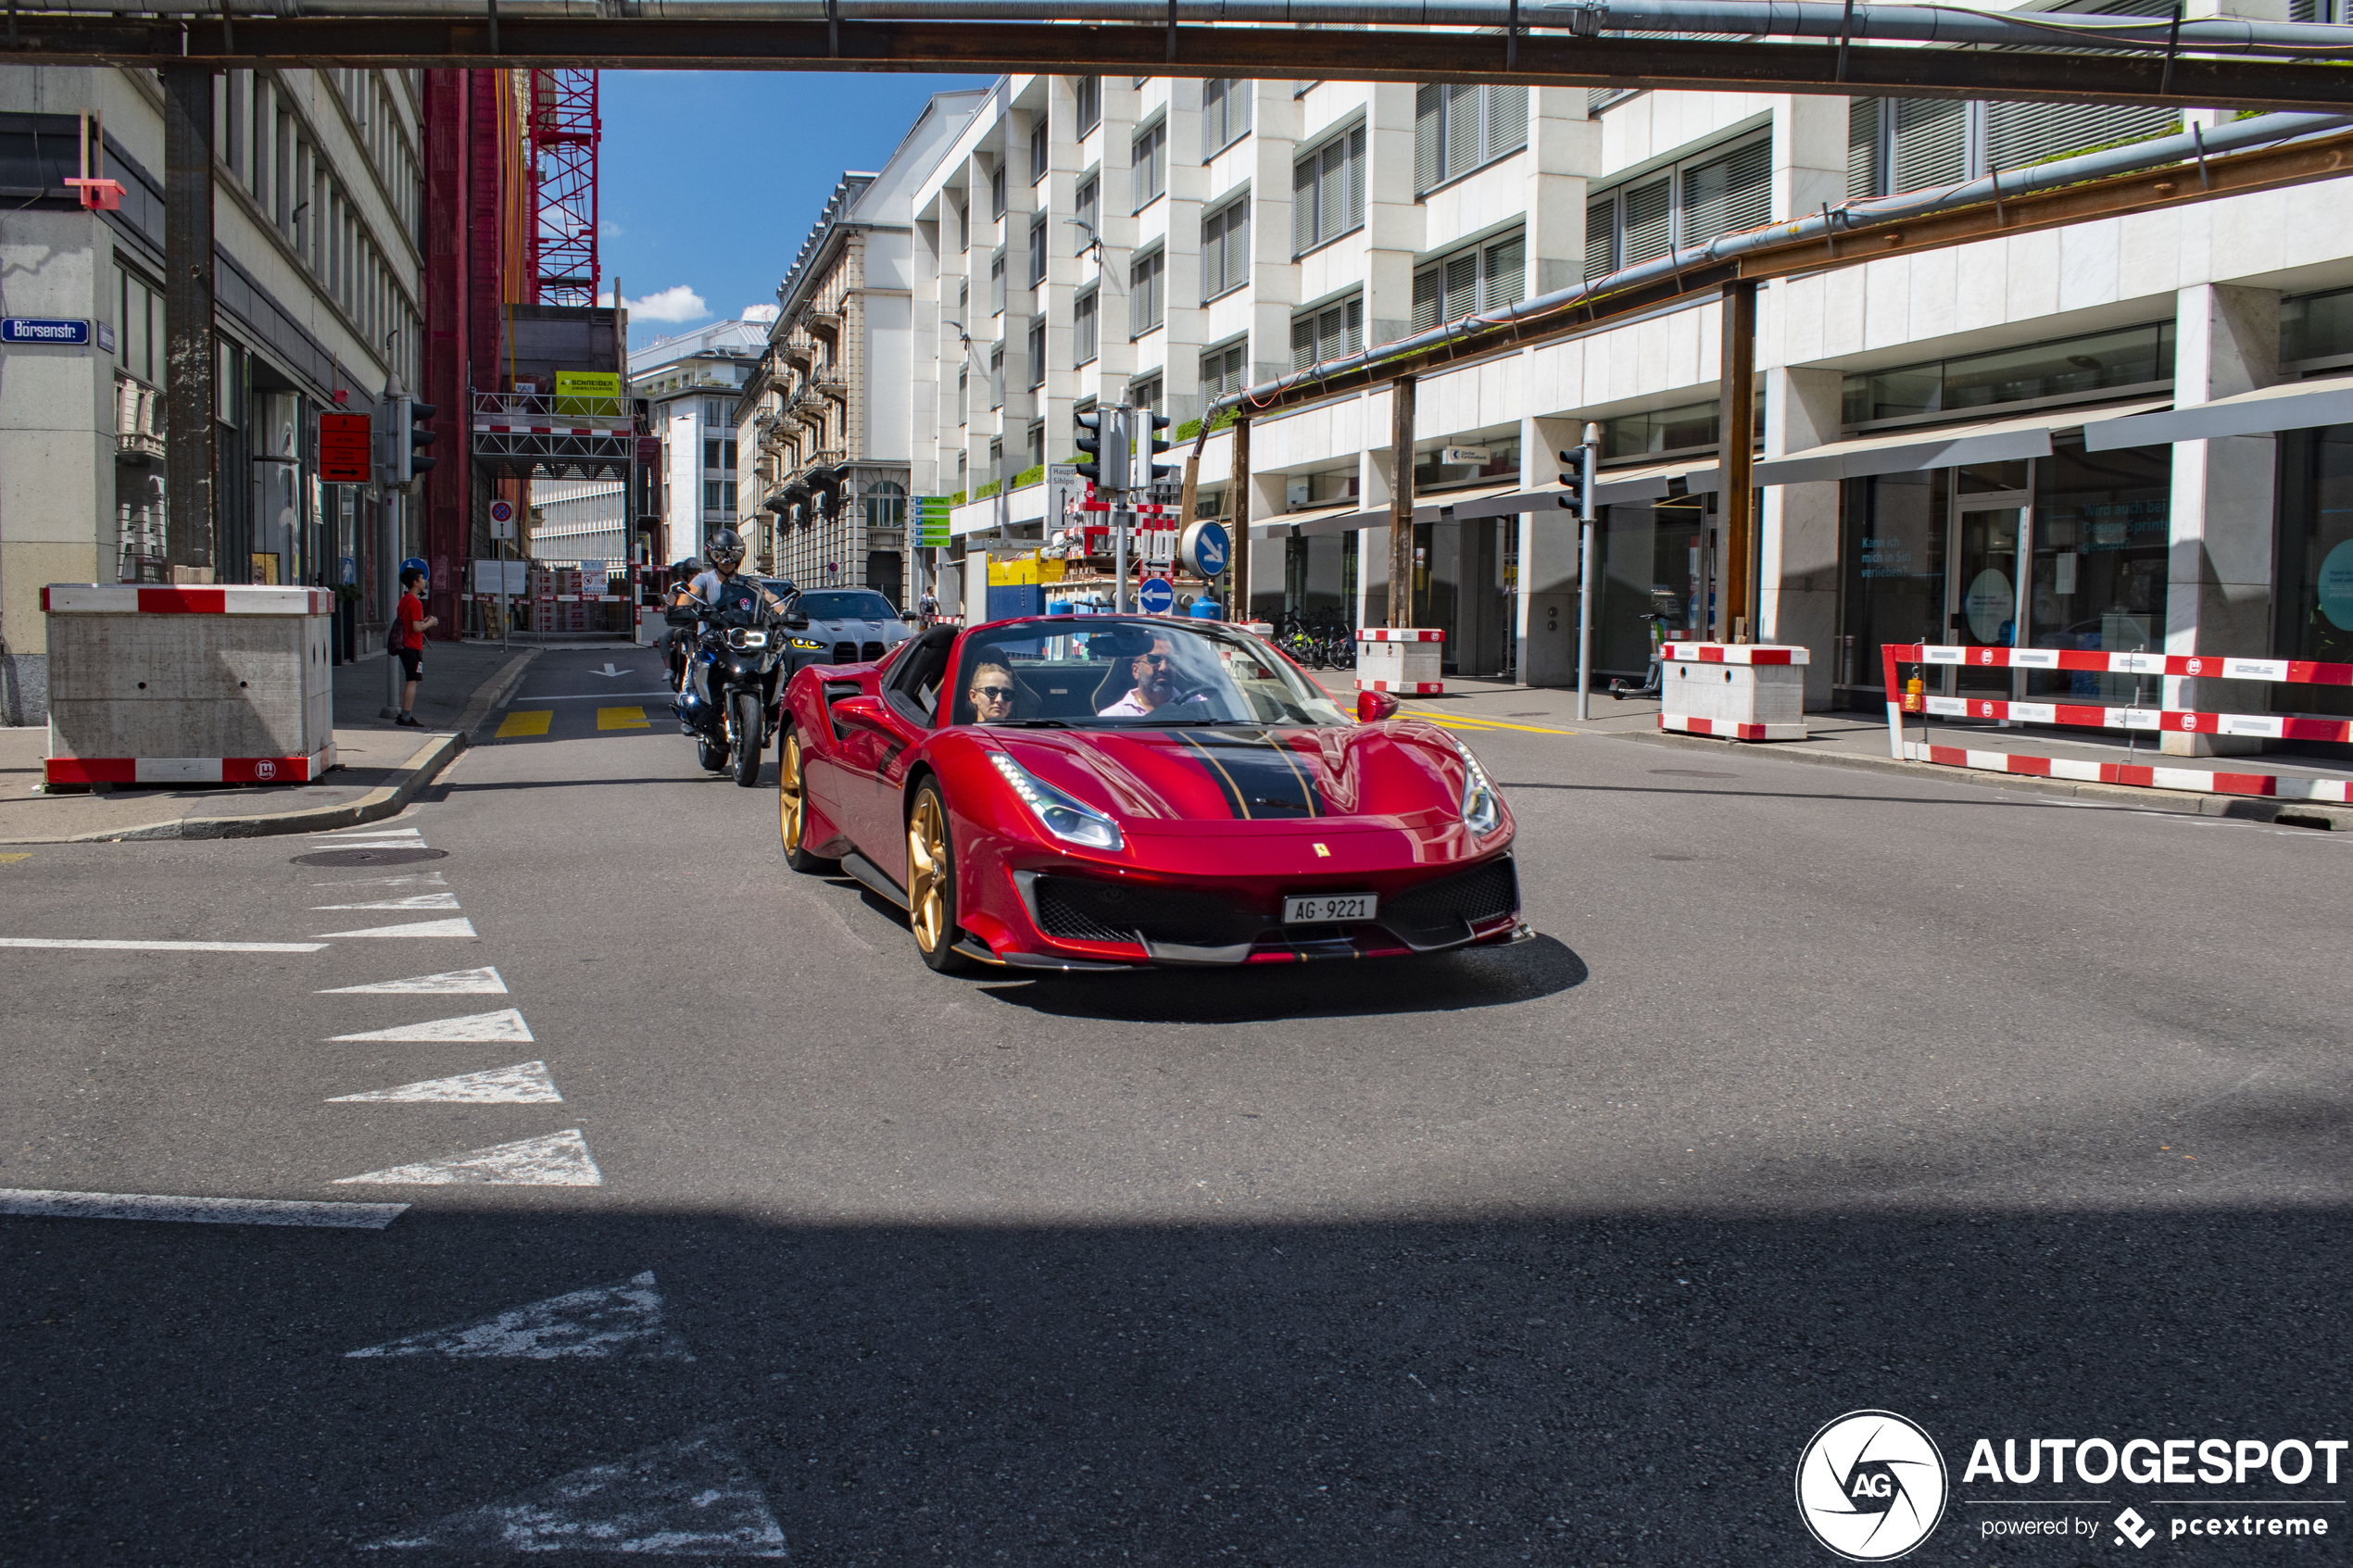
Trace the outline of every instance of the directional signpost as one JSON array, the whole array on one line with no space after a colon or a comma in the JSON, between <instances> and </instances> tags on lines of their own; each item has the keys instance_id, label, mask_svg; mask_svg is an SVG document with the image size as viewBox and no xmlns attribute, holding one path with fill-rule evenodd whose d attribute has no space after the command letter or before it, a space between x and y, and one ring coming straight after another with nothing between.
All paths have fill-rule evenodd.
<instances>
[{"instance_id":1,"label":"directional signpost","mask_svg":"<svg viewBox=\"0 0 2353 1568\"><path fill-rule=\"evenodd\" d=\"M943 495L916 496L918 533L916 542L919 547L942 548L950 546L950 498Z\"/></svg>"},{"instance_id":2,"label":"directional signpost","mask_svg":"<svg viewBox=\"0 0 2353 1568\"><path fill-rule=\"evenodd\" d=\"M1154 615L1166 614L1173 608L1176 597L1173 584L1167 577L1154 575L1145 578L1139 589L1139 605L1144 613Z\"/></svg>"}]
</instances>

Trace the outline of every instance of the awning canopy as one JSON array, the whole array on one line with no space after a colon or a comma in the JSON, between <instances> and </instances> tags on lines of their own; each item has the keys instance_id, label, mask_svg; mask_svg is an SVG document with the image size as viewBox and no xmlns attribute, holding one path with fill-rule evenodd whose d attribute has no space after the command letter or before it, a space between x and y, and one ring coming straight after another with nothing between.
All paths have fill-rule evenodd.
<instances>
[{"instance_id":1,"label":"awning canopy","mask_svg":"<svg viewBox=\"0 0 2353 1568\"><path fill-rule=\"evenodd\" d=\"M2060 408L2035 414L1927 430L1906 430L1824 445L1755 464L1755 482L1762 485L1820 482L2050 456L2053 431L2081 426L2089 433L2101 421L2114 421L2169 407L2169 399L2097 409Z\"/></svg>"},{"instance_id":2,"label":"awning canopy","mask_svg":"<svg viewBox=\"0 0 2353 1568\"><path fill-rule=\"evenodd\" d=\"M2353 376L2333 376L2284 383L2168 411L2109 419L2085 426L2085 445L2089 450L2104 450L2284 431L2353 422Z\"/></svg>"},{"instance_id":3,"label":"awning canopy","mask_svg":"<svg viewBox=\"0 0 2353 1568\"><path fill-rule=\"evenodd\" d=\"M1250 533L1252 538L1280 538L1305 537L1349 532L1361 527L1386 525L1388 512L1371 513L1362 512L1353 502L1291 512L1251 524Z\"/></svg>"}]
</instances>

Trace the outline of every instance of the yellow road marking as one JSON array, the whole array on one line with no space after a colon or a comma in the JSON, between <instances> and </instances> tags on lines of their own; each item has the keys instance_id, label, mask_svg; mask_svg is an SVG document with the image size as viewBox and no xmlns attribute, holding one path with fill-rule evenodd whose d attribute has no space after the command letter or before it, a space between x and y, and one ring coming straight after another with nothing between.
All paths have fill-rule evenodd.
<instances>
[{"instance_id":1,"label":"yellow road marking","mask_svg":"<svg viewBox=\"0 0 2353 1568\"><path fill-rule=\"evenodd\" d=\"M19 852L0 854L0 864L12 864L31 859L30 852Z\"/></svg>"},{"instance_id":2,"label":"yellow road marking","mask_svg":"<svg viewBox=\"0 0 2353 1568\"><path fill-rule=\"evenodd\" d=\"M1407 715L1442 727L1476 730L1503 730L1551 734L1570 735L1581 734L1579 730L1524 724L1465 714L1461 714L1408 707L1405 710Z\"/></svg>"},{"instance_id":3,"label":"yellow road marking","mask_svg":"<svg viewBox=\"0 0 2353 1568\"><path fill-rule=\"evenodd\" d=\"M598 727L599 731L648 728L649 724L642 707L601 707L598 711Z\"/></svg>"},{"instance_id":4,"label":"yellow road marking","mask_svg":"<svg viewBox=\"0 0 2353 1568\"><path fill-rule=\"evenodd\" d=\"M545 735L548 733L553 715L553 709L511 711L497 730L496 738L507 738Z\"/></svg>"}]
</instances>

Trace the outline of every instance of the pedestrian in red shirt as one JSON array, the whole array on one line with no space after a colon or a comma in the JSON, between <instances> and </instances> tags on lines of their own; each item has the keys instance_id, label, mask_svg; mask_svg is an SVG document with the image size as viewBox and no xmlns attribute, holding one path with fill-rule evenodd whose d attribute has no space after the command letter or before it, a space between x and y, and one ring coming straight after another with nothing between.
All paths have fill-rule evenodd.
<instances>
[{"instance_id":1,"label":"pedestrian in red shirt","mask_svg":"<svg viewBox=\"0 0 2353 1568\"><path fill-rule=\"evenodd\" d=\"M437 624L437 618L426 616L419 592L426 578L424 571L412 567L401 572L402 594L396 608L395 624L390 640L391 649L403 664L405 680L400 711L395 723L408 727L422 727L411 711L422 675L424 632Z\"/></svg>"}]
</instances>

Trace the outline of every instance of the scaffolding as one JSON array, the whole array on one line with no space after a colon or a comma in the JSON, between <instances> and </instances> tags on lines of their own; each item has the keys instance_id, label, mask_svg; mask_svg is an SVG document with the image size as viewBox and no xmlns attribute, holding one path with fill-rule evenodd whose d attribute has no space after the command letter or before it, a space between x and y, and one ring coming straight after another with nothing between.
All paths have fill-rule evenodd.
<instances>
[{"instance_id":1,"label":"scaffolding","mask_svg":"<svg viewBox=\"0 0 2353 1568\"><path fill-rule=\"evenodd\" d=\"M542 305L595 305L599 278L598 252L598 158L600 135L598 71L586 69L532 70L530 132L536 195L536 217L530 230L532 300Z\"/></svg>"}]
</instances>

